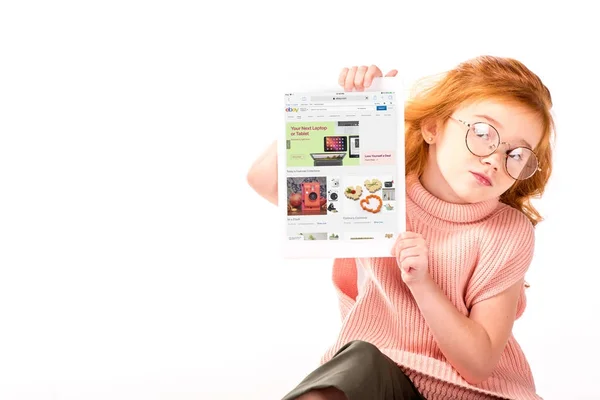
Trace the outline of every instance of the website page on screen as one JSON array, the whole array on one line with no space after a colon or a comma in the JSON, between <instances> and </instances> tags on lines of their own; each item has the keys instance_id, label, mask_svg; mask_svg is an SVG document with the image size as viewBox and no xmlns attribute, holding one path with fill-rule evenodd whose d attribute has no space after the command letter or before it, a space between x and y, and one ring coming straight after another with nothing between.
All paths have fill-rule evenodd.
<instances>
[{"instance_id":1,"label":"website page on screen","mask_svg":"<svg viewBox=\"0 0 600 400\"><path fill-rule=\"evenodd\" d=\"M398 232L398 208L403 211L405 205L397 203L404 200L404 176L398 177L398 157L404 158L399 153L398 117L403 115L403 101L397 101L398 93L386 91L375 92L325 93L289 93L285 95L285 102L287 210L287 241L340 241L347 242L393 240Z\"/></svg>"}]
</instances>

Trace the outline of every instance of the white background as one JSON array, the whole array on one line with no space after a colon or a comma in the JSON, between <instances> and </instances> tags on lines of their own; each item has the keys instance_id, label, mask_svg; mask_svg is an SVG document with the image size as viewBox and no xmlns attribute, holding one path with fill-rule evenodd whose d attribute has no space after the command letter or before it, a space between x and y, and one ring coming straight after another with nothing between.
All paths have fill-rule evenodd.
<instances>
[{"instance_id":1,"label":"white background","mask_svg":"<svg viewBox=\"0 0 600 400\"><path fill-rule=\"evenodd\" d=\"M385 69L398 68L407 80L445 70L479 53L517 57L539 74L552 91L558 128L555 174L539 207L547 219L538 227L536 257L530 273L529 308L514 330L532 364L540 394L547 399L600 399L599 290L597 187L599 133L597 14L581 1L561 2L561 7L543 2L372 2L326 1L278 2L122 1L1 2L0 11L0 400L141 399L279 399L313 369L340 326L337 305L330 279L331 260L288 262L278 259L273 247L277 240L278 212L249 189L245 179L250 162L280 133L283 125L282 93L308 83L335 85L341 67L374 63Z\"/></svg>"}]
</instances>

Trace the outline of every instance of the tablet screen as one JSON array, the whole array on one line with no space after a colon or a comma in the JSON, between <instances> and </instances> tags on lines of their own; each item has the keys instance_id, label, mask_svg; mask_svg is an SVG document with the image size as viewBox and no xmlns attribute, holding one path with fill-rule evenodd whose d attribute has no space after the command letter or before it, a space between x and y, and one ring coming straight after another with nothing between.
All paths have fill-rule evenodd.
<instances>
[{"instance_id":1,"label":"tablet screen","mask_svg":"<svg viewBox=\"0 0 600 400\"><path fill-rule=\"evenodd\" d=\"M379 79L375 89L365 92L318 91L285 93L285 136L281 135L279 150L279 203L282 211L284 256L292 258L305 257L313 258L330 257L369 257L388 256L397 234L405 229L404 146L404 129L403 100L396 80Z\"/></svg>"},{"instance_id":2,"label":"tablet screen","mask_svg":"<svg viewBox=\"0 0 600 400\"><path fill-rule=\"evenodd\" d=\"M347 152L347 136L326 136L324 139L324 151L329 152Z\"/></svg>"}]
</instances>

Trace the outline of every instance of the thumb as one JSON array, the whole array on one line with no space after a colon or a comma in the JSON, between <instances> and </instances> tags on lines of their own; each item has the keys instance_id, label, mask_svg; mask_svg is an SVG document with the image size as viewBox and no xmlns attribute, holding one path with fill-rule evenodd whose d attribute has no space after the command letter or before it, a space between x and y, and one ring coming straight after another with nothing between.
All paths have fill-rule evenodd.
<instances>
[{"instance_id":1,"label":"thumb","mask_svg":"<svg viewBox=\"0 0 600 400\"><path fill-rule=\"evenodd\" d=\"M394 69L392 70L391 70L384 76L389 77L395 77L397 75L398 71Z\"/></svg>"}]
</instances>

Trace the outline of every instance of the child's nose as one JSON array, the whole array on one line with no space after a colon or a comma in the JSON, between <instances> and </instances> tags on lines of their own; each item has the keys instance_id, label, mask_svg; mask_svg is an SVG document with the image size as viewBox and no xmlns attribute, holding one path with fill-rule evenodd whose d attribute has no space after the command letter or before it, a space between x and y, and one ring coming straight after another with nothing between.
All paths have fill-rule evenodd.
<instances>
[{"instance_id":1,"label":"child's nose","mask_svg":"<svg viewBox=\"0 0 600 400\"><path fill-rule=\"evenodd\" d=\"M500 169L505 161L506 157L506 153L505 149L510 148L510 144L503 142L497 147L496 147L494 152L488 156L482 157L481 161L482 163L490 165L496 170Z\"/></svg>"},{"instance_id":2,"label":"child's nose","mask_svg":"<svg viewBox=\"0 0 600 400\"><path fill-rule=\"evenodd\" d=\"M488 156L484 157L481 158L481 162L484 164L492 166L496 171L500 169L501 168L504 161L505 156L503 152L499 151L495 151L495 152Z\"/></svg>"}]
</instances>

